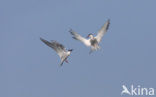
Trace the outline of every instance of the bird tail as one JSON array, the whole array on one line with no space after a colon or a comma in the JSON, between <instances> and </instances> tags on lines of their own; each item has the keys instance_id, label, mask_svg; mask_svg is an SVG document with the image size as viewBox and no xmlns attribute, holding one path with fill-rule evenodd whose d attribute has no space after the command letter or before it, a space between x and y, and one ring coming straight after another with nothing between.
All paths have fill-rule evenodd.
<instances>
[{"instance_id":1,"label":"bird tail","mask_svg":"<svg viewBox=\"0 0 156 97\"><path fill-rule=\"evenodd\" d=\"M96 47L91 47L91 49L89 53L90 54L94 51L96 51L101 48L100 47L98 44Z\"/></svg>"},{"instance_id":2,"label":"bird tail","mask_svg":"<svg viewBox=\"0 0 156 97\"><path fill-rule=\"evenodd\" d=\"M65 58L61 58L61 61L60 66L62 66L64 62L65 60L66 62L67 57Z\"/></svg>"},{"instance_id":3,"label":"bird tail","mask_svg":"<svg viewBox=\"0 0 156 97\"><path fill-rule=\"evenodd\" d=\"M93 47L91 47L91 49L89 53L90 55L94 50L95 52L95 48Z\"/></svg>"}]
</instances>

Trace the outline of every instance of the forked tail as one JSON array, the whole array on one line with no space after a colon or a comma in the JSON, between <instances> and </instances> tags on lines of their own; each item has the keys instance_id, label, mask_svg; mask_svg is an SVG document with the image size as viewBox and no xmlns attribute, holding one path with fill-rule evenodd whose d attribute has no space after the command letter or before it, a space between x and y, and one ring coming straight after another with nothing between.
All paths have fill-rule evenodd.
<instances>
[{"instance_id":1,"label":"forked tail","mask_svg":"<svg viewBox=\"0 0 156 97\"><path fill-rule=\"evenodd\" d=\"M94 51L98 51L96 50L100 49L100 46L95 46L97 47L91 47L91 49L89 53L90 54Z\"/></svg>"}]
</instances>

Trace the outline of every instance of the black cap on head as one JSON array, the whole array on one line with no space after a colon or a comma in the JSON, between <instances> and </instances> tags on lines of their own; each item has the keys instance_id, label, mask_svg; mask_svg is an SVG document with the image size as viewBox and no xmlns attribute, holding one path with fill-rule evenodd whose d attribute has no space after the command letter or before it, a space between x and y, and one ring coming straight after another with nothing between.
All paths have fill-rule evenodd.
<instances>
[{"instance_id":1,"label":"black cap on head","mask_svg":"<svg viewBox=\"0 0 156 97\"><path fill-rule=\"evenodd\" d=\"M91 33L87 34L90 35L94 35Z\"/></svg>"},{"instance_id":2,"label":"black cap on head","mask_svg":"<svg viewBox=\"0 0 156 97\"><path fill-rule=\"evenodd\" d=\"M90 35L94 35L91 33L89 33L87 37L88 39Z\"/></svg>"},{"instance_id":3,"label":"black cap on head","mask_svg":"<svg viewBox=\"0 0 156 97\"><path fill-rule=\"evenodd\" d=\"M68 49L68 51L73 51L73 49Z\"/></svg>"}]
</instances>

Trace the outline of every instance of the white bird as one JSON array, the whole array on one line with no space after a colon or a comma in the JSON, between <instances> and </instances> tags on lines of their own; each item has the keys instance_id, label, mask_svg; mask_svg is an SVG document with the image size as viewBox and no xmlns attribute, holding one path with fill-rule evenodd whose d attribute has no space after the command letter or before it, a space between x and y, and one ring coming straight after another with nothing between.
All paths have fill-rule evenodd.
<instances>
[{"instance_id":1,"label":"white bird","mask_svg":"<svg viewBox=\"0 0 156 97\"><path fill-rule=\"evenodd\" d=\"M91 51L88 53L90 53L96 50L100 49L100 48L99 44L102 39L102 38L107 31L110 23L110 20L107 20L107 21L98 32L97 34L98 35L94 37L93 34L87 34L89 35L86 37L90 39L87 39L83 37L76 32L71 29L70 30L69 32L73 35L73 38L80 41L84 44L89 47L91 47Z\"/></svg>"},{"instance_id":2,"label":"white bird","mask_svg":"<svg viewBox=\"0 0 156 97\"><path fill-rule=\"evenodd\" d=\"M69 55L70 55L73 50L73 49L66 50L64 46L61 44L55 41L52 41L50 42L44 39L40 38L40 40L53 49L54 49L59 56L61 60L60 66L62 66L64 62L64 61L68 63L67 59Z\"/></svg>"}]
</instances>

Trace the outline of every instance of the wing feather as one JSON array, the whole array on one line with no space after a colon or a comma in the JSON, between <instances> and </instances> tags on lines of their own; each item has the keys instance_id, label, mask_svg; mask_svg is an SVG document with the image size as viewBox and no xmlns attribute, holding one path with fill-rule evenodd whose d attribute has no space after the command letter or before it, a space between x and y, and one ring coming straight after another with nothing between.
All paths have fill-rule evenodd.
<instances>
[{"instance_id":1,"label":"wing feather","mask_svg":"<svg viewBox=\"0 0 156 97\"><path fill-rule=\"evenodd\" d=\"M60 57L61 58L64 54L66 51L65 47L61 44L56 41L54 41L50 42L42 38L40 38L41 41L50 47L55 50Z\"/></svg>"},{"instance_id":2,"label":"wing feather","mask_svg":"<svg viewBox=\"0 0 156 97\"><path fill-rule=\"evenodd\" d=\"M107 21L98 32L97 36L95 38L97 39L98 43L99 43L104 35L107 31L109 27L110 23L110 20L107 20Z\"/></svg>"},{"instance_id":3,"label":"wing feather","mask_svg":"<svg viewBox=\"0 0 156 97\"><path fill-rule=\"evenodd\" d=\"M71 29L68 31L74 36L72 37L76 40L82 41L81 42L87 46L88 46L92 45L90 44L90 40L88 40L83 37L76 32Z\"/></svg>"}]
</instances>

